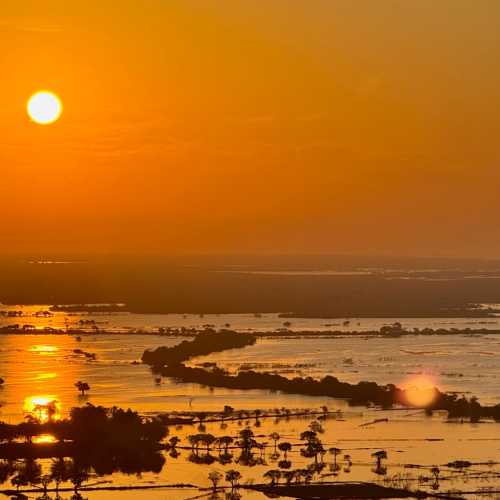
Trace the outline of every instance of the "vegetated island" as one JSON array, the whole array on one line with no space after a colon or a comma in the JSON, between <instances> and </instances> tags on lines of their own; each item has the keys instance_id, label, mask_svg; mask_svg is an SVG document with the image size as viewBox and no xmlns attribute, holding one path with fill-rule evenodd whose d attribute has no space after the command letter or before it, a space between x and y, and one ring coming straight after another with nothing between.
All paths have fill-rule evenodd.
<instances>
[{"instance_id":1,"label":"vegetated island","mask_svg":"<svg viewBox=\"0 0 500 500\"><path fill-rule=\"evenodd\" d=\"M175 379L181 382L196 383L208 386L242 390L263 390L280 391L286 393L313 396L323 396L347 400L353 406L377 405L383 408L391 408L396 405L411 408L416 407L409 403L406 390L398 388L394 384L380 385L375 382L362 381L356 384L342 382L335 377L328 375L319 380L308 377L297 377L290 379L277 374L256 372L252 370L241 371L236 375L232 375L215 365L205 368L187 366L182 363L193 357L219 351L252 345L256 338L250 334L218 333L202 333L192 341L185 341L171 348L161 347L153 351L146 350L142 357L143 362L150 365L155 373ZM426 411L447 410L449 418L467 418L476 423L483 417L500 422L500 404L493 406L483 406L473 397L469 399L459 397L455 394L445 394L434 387L433 402L426 407Z\"/></svg>"},{"instance_id":2,"label":"vegetated island","mask_svg":"<svg viewBox=\"0 0 500 500\"><path fill-rule=\"evenodd\" d=\"M28 416L26 422L15 425L0 422L0 485L10 478L11 484L16 487L16 491L2 489L0 493L26 499L25 492L43 492L43 498L48 498L49 484L54 481L56 495L61 491L71 491L67 488L60 488L61 483L70 482L76 498L82 498L77 491L84 489L139 489L145 487L140 485L131 485L126 487L104 486L98 482L93 485L83 486L93 475L104 476L117 472L129 475L139 475L145 472L160 473L165 463L165 458L161 451L166 447L162 443L169 430L159 417L143 417L134 411L115 408L108 409L88 404L86 406L73 408L68 419L58 420L55 414L48 412L48 421L44 422L32 415ZM42 475L42 467L36 460L52 458L49 474ZM35 488L20 493L19 487L31 486ZM165 487L175 485L151 485L150 488ZM43 440L47 437L52 438L48 441Z\"/></svg>"},{"instance_id":3,"label":"vegetated island","mask_svg":"<svg viewBox=\"0 0 500 500\"><path fill-rule=\"evenodd\" d=\"M88 403L86 406L73 408L68 419L57 420L49 417L48 422L41 422L33 416L25 422L14 424L0 423L0 458L13 459L23 457L74 456L101 459L110 459L129 458L135 454L138 458L146 456L152 457L164 447L160 443L167 435L167 428L159 417L144 418L136 412L115 407L108 409ZM53 435L54 443L33 443L37 436Z\"/></svg>"},{"instance_id":4,"label":"vegetated island","mask_svg":"<svg viewBox=\"0 0 500 500\"><path fill-rule=\"evenodd\" d=\"M220 332L206 331L200 333L191 341L185 340L173 347L160 347L154 350L147 350L143 353L142 360L144 363L155 366L172 365L176 365L193 357L231 349L240 348L255 344L257 339L255 335L246 333L239 333L225 330Z\"/></svg>"}]
</instances>

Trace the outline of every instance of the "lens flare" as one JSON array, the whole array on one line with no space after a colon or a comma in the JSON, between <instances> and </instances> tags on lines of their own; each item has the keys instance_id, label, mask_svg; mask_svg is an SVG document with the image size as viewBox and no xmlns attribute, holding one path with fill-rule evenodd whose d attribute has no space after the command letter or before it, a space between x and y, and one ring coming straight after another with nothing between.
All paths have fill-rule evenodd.
<instances>
[{"instance_id":1,"label":"lens flare","mask_svg":"<svg viewBox=\"0 0 500 500\"><path fill-rule=\"evenodd\" d=\"M404 403L411 406L424 408L432 404L436 399L438 395L438 389L437 391L435 380L431 377L427 375L419 375L412 377L402 383L400 387L404 390Z\"/></svg>"}]
</instances>

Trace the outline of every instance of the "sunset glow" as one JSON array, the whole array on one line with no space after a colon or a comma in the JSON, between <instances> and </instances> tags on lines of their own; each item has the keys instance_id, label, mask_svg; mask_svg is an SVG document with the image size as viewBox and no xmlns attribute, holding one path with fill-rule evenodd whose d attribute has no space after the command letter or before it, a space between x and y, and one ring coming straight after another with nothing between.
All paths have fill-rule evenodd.
<instances>
[{"instance_id":1,"label":"sunset glow","mask_svg":"<svg viewBox=\"0 0 500 500\"><path fill-rule=\"evenodd\" d=\"M155 500L208 497L253 500L272 498L474 498L500 491L499 433L500 413L500 238L497 229L500 212L500 1L488 0L265 0L125 0L121 1L3 0L0 20L1 64L0 163L2 170L0 273L0 491L23 498L60 498L58 492L73 498Z\"/></svg>"},{"instance_id":2,"label":"sunset glow","mask_svg":"<svg viewBox=\"0 0 500 500\"><path fill-rule=\"evenodd\" d=\"M25 399L23 407L24 412L36 418L42 423L55 420L59 420L61 417L59 400L54 395L35 395Z\"/></svg>"},{"instance_id":3,"label":"sunset glow","mask_svg":"<svg viewBox=\"0 0 500 500\"><path fill-rule=\"evenodd\" d=\"M41 125L47 125L53 123L58 120L62 112L63 107L61 101L57 95L49 91L39 91L31 96L27 104L27 112L32 121Z\"/></svg>"},{"instance_id":4,"label":"sunset glow","mask_svg":"<svg viewBox=\"0 0 500 500\"><path fill-rule=\"evenodd\" d=\"M220 253L243 252L338 253L363 252L415 255L496 255L500 245L491 232L500 203L495 193L499 113L498 22L500 2L476 7L475 2L365 2L362 7L351 1L287 2L272 0L263 11L257 2L181 2L125 2L116 17L116 2L55 2L45 20L33 2L8 1L3 14L9 27L0 36L4 55L1 94L4 98L0 127L5 183L13 187L0 199L0 208L10 216L4 222L12 252L122 252ZM45 220L43 227L33 224L29 232L16 230L37 216ZM475 236L456 245L456 232L473 231ZM92 209L71 201L84 197L92 191ZM34 94L28 121L24 105L32 94L45 89L51 94ZM427 26L424 45L419 45L419 27ZM475 75L489 75L474 88ZM458 223L453 217L454 212L468 215ZM389 19L394 20L378 33L377 27ZM468 48L462 60L460 47ZM71 180L63 174L71 169Z\"/></svg>"},{"instance_id":5,"label":"sunset glow","mask_svg":"<svg viewBox=\"0 0 500 500\"><path fill-rule=\"evenodd\" d=\"M51 345L34 345L29 348L29 352L44 354L52 354L58 351L58 347Z\"/></svg>"}]
</instances>

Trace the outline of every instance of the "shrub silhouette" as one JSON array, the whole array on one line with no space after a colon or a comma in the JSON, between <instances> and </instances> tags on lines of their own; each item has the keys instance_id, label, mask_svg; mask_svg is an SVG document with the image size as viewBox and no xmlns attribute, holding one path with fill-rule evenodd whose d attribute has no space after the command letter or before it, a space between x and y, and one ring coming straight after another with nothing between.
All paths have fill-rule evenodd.
<instances>
[{"instance_id":1,"label":"shrub silhouette","mask_svg":"<svg viewBox=\"0 0 500 500\"><path fill-rule=\"evenodd\" d=\"M83 396L86 394L84 393L90 390L90 387L88 383L80 381L78 381L75 385L75 386L81 394Z\"/></svg>"}]
</instances>

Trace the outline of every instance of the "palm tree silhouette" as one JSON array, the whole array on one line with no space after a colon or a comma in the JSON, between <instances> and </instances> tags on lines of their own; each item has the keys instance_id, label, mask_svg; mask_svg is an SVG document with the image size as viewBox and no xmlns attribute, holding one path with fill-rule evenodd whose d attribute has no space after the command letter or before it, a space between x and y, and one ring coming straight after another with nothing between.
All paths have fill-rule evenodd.
<instances>
[{"instance_id":1,"label":"palm tree silhouette","mask_svg":"<svg viewBox=\"0 0 500 500\"><path fill-rule=\"evenodd\" d=\"M277 450L277 443L280 439L281 437L279 433L275 432L274 432L269 435L269 438L273 440L274 442L274 451L276 454Z\"/></svg>"},{"instance_id":2,"label":"palm tree silhouette","mask_svg":"<svg viewBox=\"0 0 500 500\"><path fill-rule=\"evenodd\" d=\"M228 471L227 471L225 475L225 480L231 484L232 491L233 490L238 487L238 483L241 478L241 473L238 471L232 469Z\"/></svg>"},{"instance_id":3,"label":"palm tree silhouette","mask_svg":"<svg viewBox=\"0 0 500 500\"><path fill-rule=\"evenodd\" d=\"M55 483L56 494L58 494L60 484L68 480L68 473L70 465L69 462L65 461L62 457L56 460L53 460L51 465L50 472L52 478Z\"/></svg>"},{"instance_id":4,"label":"palm tree silhouette","mask_svg":"<svg viewBox=\"0 0 500 500\"><path fill-rule=\"evenodd\" d=\"M287 454L292 448L292 447L291 443L287 442L283 442L278 445L278 449L283 452L284 452L284 457L286 461L287 458Z\"/></svg>"},{"instance_id":5,"label":"palm tree silhouette","mask_svg":"<svg viewBox=\"0 0 500 500\"><path fill-rule=\"evenodd\" d=\"M209 473L208 478L212 483L212 488L214 493L216 492L218 483L219 483L222 478L222 474L215 470Z\"/></svg>"}]
</instances>

